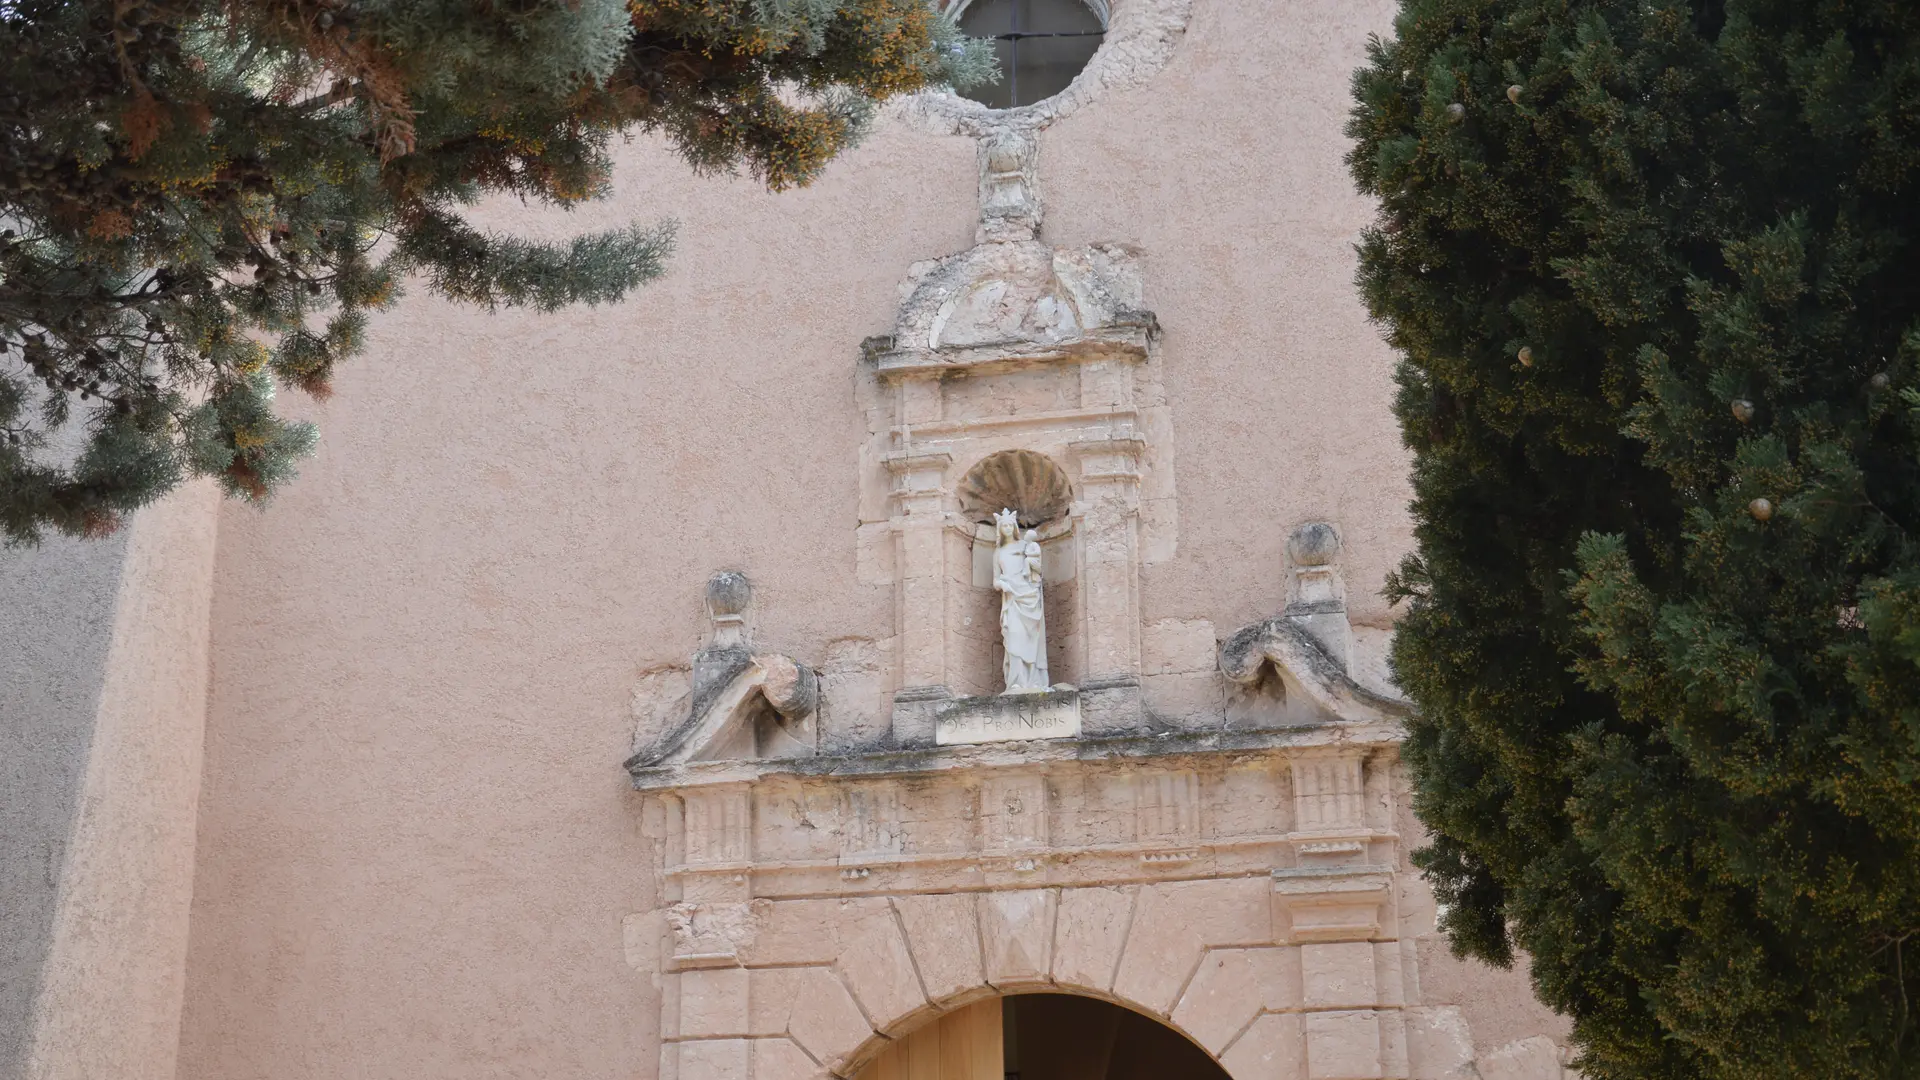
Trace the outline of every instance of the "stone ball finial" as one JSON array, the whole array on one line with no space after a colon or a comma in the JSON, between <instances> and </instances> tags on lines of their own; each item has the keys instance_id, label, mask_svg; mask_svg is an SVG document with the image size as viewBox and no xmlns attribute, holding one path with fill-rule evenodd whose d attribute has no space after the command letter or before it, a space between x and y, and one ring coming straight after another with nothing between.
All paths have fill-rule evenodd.
<instances>
[{"instance_id":1,"label":"stone ball finial","mask_svg":"<svg viewBox=\"0 0 1920 1080\"><path fill-rule=\"evenodd\" d=\"M742 615L751 599L751 586L745 574L732 570L721 570L711 576L706 586L706 601L712 615L717 618Z\"/></svg>"},{"instance_id":2,"label":"stone ball finial","mask_svg":"<svg viewBox=\"0 0 1920 1080\"><path fill-rule=\"evenodd\" d=\"M1297 527L1289 538L1287 552L1290 559L1296 566L1319 566L1331 564L1339 554L1341 545L1339 537L1333 526L1324 522L1310 522Z\"/></svg>"}]
</instances>

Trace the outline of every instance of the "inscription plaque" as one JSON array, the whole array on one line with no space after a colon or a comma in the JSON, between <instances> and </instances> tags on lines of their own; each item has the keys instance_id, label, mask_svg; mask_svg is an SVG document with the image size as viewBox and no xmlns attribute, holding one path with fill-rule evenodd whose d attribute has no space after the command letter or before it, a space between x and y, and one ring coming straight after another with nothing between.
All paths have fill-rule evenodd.
<instances>
[{"instance_id":1,"label":"inscription plaque","mask_svg":"<svg viewBox=\"0 0 1920 1080\"><path fill-rule=\"evenodd\" d=\"M939 711L935 718L935 740L937 745L973 744L991 742L1067 738L1078 736L1081 730L1080 700L1077 692L1068 690L961 699Z\"/></svg>"}]
</instances>

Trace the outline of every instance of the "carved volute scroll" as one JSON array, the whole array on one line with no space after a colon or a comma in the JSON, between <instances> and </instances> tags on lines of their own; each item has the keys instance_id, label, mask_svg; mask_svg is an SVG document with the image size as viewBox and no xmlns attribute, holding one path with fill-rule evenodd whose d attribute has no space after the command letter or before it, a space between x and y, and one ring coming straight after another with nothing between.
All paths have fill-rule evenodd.
<instances>
[{"instance_id":1,"label":"carved volute scroll","mask_svg":"<svg viewBox=\"0 0 1920 1080\"><path fill-rule=\"evenodd\" d=\"M818 747L819 678L810 667L782 654L753 650L745 617L753 593L745 574L728 570L713 574L704 593L712 628L707 642L695 653L681 718L641 746L626 763L629 769L674 765L698 761L812 756Z\"/></svg>"}]
</instances>

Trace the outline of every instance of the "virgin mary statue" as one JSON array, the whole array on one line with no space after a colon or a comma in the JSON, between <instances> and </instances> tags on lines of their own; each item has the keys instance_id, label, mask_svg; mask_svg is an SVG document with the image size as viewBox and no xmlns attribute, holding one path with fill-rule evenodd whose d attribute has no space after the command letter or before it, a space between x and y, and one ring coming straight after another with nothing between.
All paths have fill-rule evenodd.
<instances>
[{"instance_id":1,"label":"virgin mary statue","mask_svg":"<svg viewBox=\"0 0 1920 1080\"><path fill-rule=\"evenodd\" d=\"M1003 640L1005 693L1027 693L1047 691L1050 683L1046 655L1044 612L1041 589L1041 549L1033 532L1020 533L1015 511L1005 508L995 516L997 546L994 555L994 588L1001 593L1001 627Z\"/></svg>"}]
</instances>

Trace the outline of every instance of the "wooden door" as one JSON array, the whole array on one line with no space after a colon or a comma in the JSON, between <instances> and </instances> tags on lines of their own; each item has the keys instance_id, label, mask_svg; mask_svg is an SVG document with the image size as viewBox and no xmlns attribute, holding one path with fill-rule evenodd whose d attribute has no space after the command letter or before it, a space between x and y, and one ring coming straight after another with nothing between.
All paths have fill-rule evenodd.
<instances>
[{"instance_id":1,"label":"wooden door","mask_svg":"<svg viewBox=\"0 0 1920 1080\"><path fill-rule=\"evenodd\" d=\"M997 997L949 1012L894 1042L885 1052L861 1071L857 1080L1003 1080L1003 1060L1002 1001Z\"/></svg>"}]
</instances>

